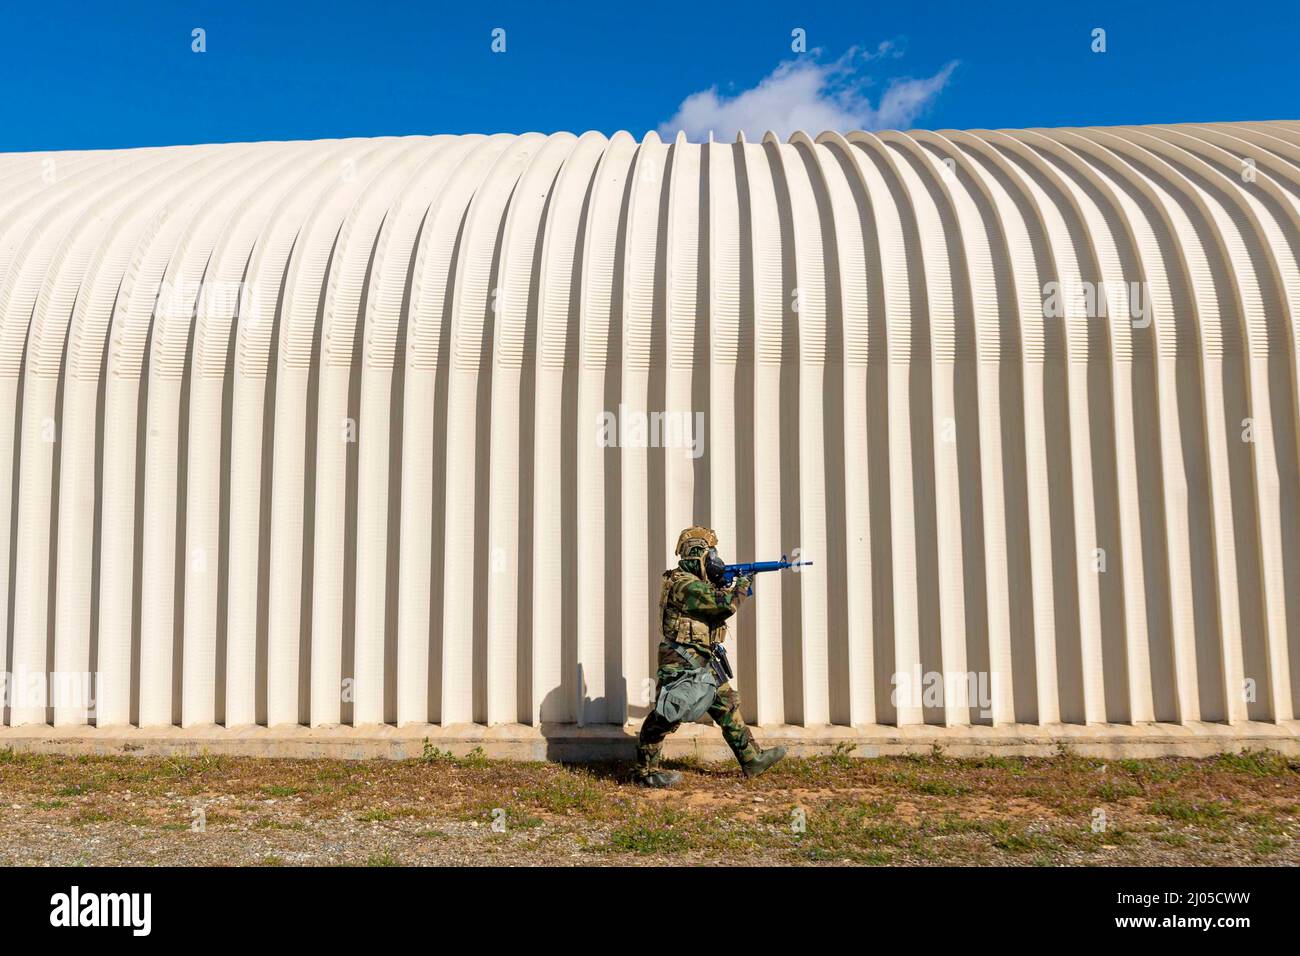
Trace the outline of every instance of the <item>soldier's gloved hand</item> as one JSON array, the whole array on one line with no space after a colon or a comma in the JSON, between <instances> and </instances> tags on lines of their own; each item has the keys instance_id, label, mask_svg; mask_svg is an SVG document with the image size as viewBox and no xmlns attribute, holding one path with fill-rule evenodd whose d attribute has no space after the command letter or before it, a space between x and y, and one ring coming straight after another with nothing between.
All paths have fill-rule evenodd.
<instances>
[{"instance_id":1,"label":"soldier's gloved hand","mask_svg":"<svg viewBox=\"0 0 1300 956\"><path fill-rule=\"evenodd\" d=\"M733 582L733 588L737 593L750 594L752 587L752 579L743 575L738 575Z\"/></svg>"}]
</instances>

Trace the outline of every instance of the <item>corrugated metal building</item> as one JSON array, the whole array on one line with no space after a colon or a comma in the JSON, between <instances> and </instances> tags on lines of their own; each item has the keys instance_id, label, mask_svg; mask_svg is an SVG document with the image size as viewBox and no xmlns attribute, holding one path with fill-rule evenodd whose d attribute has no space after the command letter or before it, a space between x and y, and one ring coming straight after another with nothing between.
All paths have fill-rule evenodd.
<instances>
[{"instance_id":1,"label":"corrugated metal building","mask_svg":"<svg viewBox=\"0 0 1300 956\"><path fill-rule=\"evenodd\" d=\"M1051 130L827 134L701 145L620 134L447 136L0 155L0 605L8 625L0 669L9 674L4 724L67 726L617 724L644 714L657 634L658 583L679 529L696 521L716 528L731 561L797 553L817 563L803 574L761 579L731 638L748 720L801 727L1266 723L1293 728L1300 686L1300 477L1296 378L1300 333L1300 123L1283 122Z\"/></svg>"}]
</instances>

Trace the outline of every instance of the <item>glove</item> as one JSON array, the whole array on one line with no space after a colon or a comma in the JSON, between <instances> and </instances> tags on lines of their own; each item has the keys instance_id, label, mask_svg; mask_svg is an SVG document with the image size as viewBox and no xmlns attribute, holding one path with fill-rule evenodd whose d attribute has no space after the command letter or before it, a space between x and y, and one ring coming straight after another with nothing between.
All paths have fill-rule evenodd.
<instances>
[{"instance_id":1,"label":"glove","mask_svg":"<svg viewBox=\"0 0 1300 956\"><path fill-rule=\"evenodd\" d=\"M749 594L752 590L752 579L743 575L739 575L734 579L733 588L737 593Z\"/></svg>"}]
</instances>

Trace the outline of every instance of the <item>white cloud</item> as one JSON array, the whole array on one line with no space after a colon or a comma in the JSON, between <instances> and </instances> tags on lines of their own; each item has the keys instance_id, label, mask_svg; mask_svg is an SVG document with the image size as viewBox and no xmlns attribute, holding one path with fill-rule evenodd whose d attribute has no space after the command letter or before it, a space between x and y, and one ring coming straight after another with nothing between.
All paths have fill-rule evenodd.
<instances>
[{"instance_id":1,"label":"white cloud","mask_svg":"<svg viewBox=\"0 0 1300 956\"><path fill-rule=\"evenodd\" d=\"M819 62L816 50L801 59L782 62L756 86L732 96L721 96L716 86L690 95L684 100L673 117L659 126L658 133L667 140L681 130L693 141L704 141L712 130L715 140L730 141L742 130L749 141L757 141L770 129L783 139L798 129L816 133L827 130L906 128L940 95L958 64L955 60L932 76L923 78L899 77L889 78L875 106L865 92L875 79L859 70L864 63L900 58L901 53L891 41L884 41L873 51L861 54L855 47L833 62Z\"/></svg>"}]
</instances>

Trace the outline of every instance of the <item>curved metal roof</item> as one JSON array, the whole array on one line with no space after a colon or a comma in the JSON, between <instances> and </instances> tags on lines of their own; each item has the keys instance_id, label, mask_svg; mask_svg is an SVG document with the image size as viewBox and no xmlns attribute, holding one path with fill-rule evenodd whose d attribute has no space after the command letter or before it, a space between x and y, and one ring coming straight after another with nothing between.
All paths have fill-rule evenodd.
<instances>
[{"instance_id":1,"label":"curved metal roof","mask_svg":"<svg viewBox=\"0 0 1300 956\"><path fill-rule=\"evenodd\" d=\"M797 547L815 569L757 586L758 601L739 618L739 679L748 718L768 725L1291 720L1300 690L1300 502L1296 386L1300 333L1300 124L1265 122L1112 128L826 134L723 144L584 134L413 137L0 155L0 446L7 506L0 509L0 603L11 623L0 672L98 672L98 723L619 722L645 712L657 633L658 578L681 526L710 523L734 558L772 558ZM938 702L898 691L930 673L958 675ZM8 723L45 722L45 707L14 704ZM58 705L55 723L85 723L86 707ZM623 430L616 448L598 439L610 416Z\"/></svg>"}]
</instances>

